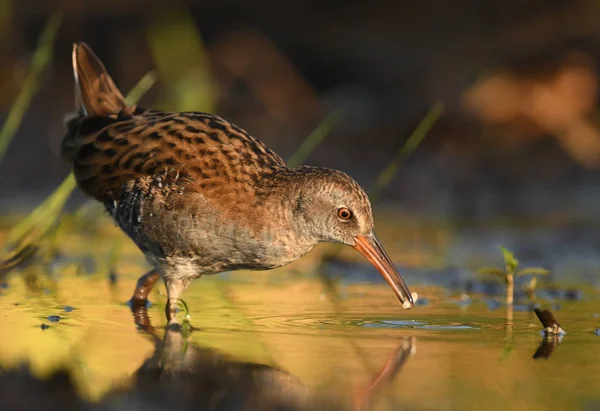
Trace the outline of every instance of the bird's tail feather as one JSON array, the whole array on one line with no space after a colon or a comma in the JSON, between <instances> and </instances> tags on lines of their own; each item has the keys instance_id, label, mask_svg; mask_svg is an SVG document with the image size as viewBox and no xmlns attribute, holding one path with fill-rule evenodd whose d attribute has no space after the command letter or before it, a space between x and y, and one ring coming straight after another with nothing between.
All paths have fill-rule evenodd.
<instances>
[{"instance_id":1,"label":"bird's tail feather","mask_svg":"<svg viewBox=\"0 0 600 411\"><path fill-rule=\"evenodd\" d=\"M80 42L73 45L72 59L75 87L75 97L76 111L65 117L65 124L67 128L67 133L62 141L61 156L68 160L72 160L82 143L77 128L80 121L83 117L94 116L107 117L116 115L128 106L121 92L116 86L101 61L85 43Z\"/></svg>"},{"instance_id":2,"label":"bird's tail feather","mask_svg":"<svg viewBox=\"0 0 600 411\"><path fill-rule=\"evenodd\" d=\"M85 43L80 42L73 45L72 63L73 67L75 84L75 94L77 109L87 116L107 116L117 114L127 106L125 99L120 91L116 86L101 61Z\"/></svg>"}]
</instances>

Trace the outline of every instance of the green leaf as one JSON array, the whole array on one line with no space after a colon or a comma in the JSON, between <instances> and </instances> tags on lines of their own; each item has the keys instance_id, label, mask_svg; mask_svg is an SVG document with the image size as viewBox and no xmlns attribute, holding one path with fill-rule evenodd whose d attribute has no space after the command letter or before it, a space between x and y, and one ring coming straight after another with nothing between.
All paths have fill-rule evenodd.
<instances>
[{"instance_id":1,"label":"green leaf","mask_svg":"<svg viewBox=\"0 0 600 411\"><path fill-rule=\"evenodd\" d=\"M478 273L483 274L495 275L504 278L507 276L507 273L503 270L499 268L491 267L481 267L483 268L477 269Z\"/></svg>"},{"instance_id":2,"label":"green leaf","mask_svg":"<svg viewBox=\"0 0 600 411\"><path fill-rule=\"evenodd\" d=\"M530 268L526 268L522 269L515 273L515 275L519 276L531 274L529 275L547 275L551 273L551 271L547 269L537 267L534 267Z\"/></svg>"},{"instance_id":3,"label":"green leaf","mask_svg":"<svg viewBox=\"0 0 600 411\"><path fill-rule=\"evenodd\" d=\"M506 271L510 272L514 272L518 266L519 262L518 261L515 257L513 252L510 251L502 246L499 247L503 255L504 260L506 268Z\"/></svg>"}]
</instances>

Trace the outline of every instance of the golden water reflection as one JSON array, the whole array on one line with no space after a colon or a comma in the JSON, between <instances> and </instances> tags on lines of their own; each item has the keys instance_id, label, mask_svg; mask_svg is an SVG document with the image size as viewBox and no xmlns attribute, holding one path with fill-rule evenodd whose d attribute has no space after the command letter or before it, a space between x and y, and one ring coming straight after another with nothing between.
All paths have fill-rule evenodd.
<instances>
[{"instance_id":1,"label":"golden water reflection","mask_svg":"<svg viewBox=\"0 0 600 411\"><path fill-rule=\"evenodd\" d=\"M119 392L136 388L145 371L160 369L159 363L178 370L211 364L214 376L219 363L236 376L218 380L225 389L225 400L270 394L278 387L301 405L318 400L333 406L369 405L370 409L545 409L557 407L576 409L600 405L599 365L594 360L599 340L594 334L600 305L596 299L569 304L557 313L568 333L545 362L531 359L543 342L538 321L531 312L490 310L481 302L463 308L445 299L443 290L414 287L418 294L430 296L431 304L405 312L385 285L340 285L340 299L331 299L320 281L309 275L299 275L283 270L273 273L238 274L212 277L195 282L185 296L191 311L191 322L196 329L190 335L164 329L163 309L165 298L160 286L150 295L149 321L156 325L153 331L137 326L126 302L143 267L138 267L130 273L122 273L112 286L105 276L64 273L57 282L51 280L32 290L20 276L10 277L0 296L0 365L8 370L26 359L37 376L47 376L58 367L67 365L85 398L107 401ZM209 388L205 379L204 390L185 384L197 398ZM258 385L261 381L273 389L261 391ZM50 315L60 315L58 323L47 320ZM249 390L236 394L235 385Z\"/></svg>"}]
</instances>

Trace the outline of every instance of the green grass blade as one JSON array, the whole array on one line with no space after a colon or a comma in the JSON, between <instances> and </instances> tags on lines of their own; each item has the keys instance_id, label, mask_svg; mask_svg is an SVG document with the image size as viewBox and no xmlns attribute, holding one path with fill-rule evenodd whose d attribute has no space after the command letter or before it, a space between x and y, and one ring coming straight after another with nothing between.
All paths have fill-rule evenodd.
<instances>
[{"instance_id":1,"label":"green grass blade","mask_svg":"<svg viewBox=\"0 0 600 411\"><path fill-rule=\"evenodd\" d=\"M520 270L515 273L516 276L529 275L548 275L552 272L551 271L547 269L537 267L534 267L530 268L525 268Z\"/></svg>"},{"instance_id":2,"label":"green grass blade","mask_svg":"<svg viewBox=\"0 0 600 411\"><path fill-rule=\"evenodd\" d=\"M150 71L144 76L138 82L125 97L127 103L133 105L138 103L138 102L151 87L155 84L157 80L157 76L155 75L154 71Z\"/></svg>"},{"instance_id":3,"label":"green grass blade","mask_svg":"<svg viewBox=\"0 0 600 411\"><path fill-rule=\"evenodd\" d=\"M9 145L17 131L36 91L38 90L40 76L52 59L53 53L53 46L61 21L61 16L55 13L48 21L40 37L31 62L31 66L20 92L10 109L6 120L0 132L0 162L1 162Z\"/></svg>"},{"instance_id":4,"label":"green grass blade","mask_svg":"<svg viewBox=\"0 0 600 411\"><path fill-rule=\"evenodd\" d=\"M498 268L492 267L484 267L477 270L478 273L481 274L495 275L503 278L506 277L507 273L503 270Z\"/></svg>"},{"instance_id":5,"label":"green grass blade","mask_svg":"<svg viewBox=\"0 0 600 411\"><path fill-rule=\"evenodd\" d=\"M7 244L14 245L20 243L29 234L36 230L42 235L51 227L62 210L71 193L76 186L75 179L71 173L60 185L57 189L39 205L25 218L12 228L8 234L7 239Z\"/></svg>"},{"instance_id":6,"label":"green grass blade","mask_svg":"<svg viewBox=\"0 0 600 411\"><path fill-rule=\"evenodd\" d=\"M25 246L29 244L38 242L46 234L47 234L56 222L66 203L72 192L76 186L76 180L71 172L56 189L39 205L29 214L17 224L9 231L5 245L12 247L18 245ZM156 77L152 71L143 77L136 85L127 96L126 99L130 104L136 104L139 100L152 86L156 81ZM26 237L30 236L26 244L22 244Z\"/></svg>"},{"instance_id":7,"label":"green grass blade","mask_svg":"<svg viewBox=\"0 0 600 411\"><path fill-rule=\"evenodd\" d=\"M377 201L382 191L388 186L392 179L396 174L402 161L414 152L428 133L443 112L444 108L443 103L435 103L403 145L397 153L395 157L383 170L378 176L369 194L372 202Z\"/></svg>"},{"instance_id":8,"label":"green grass blade","mask_svg":"<svg viewBox=\"0 0 600 411\"><path fill-rule=\"evenodd\" d=\"M331 131L335 125L339 122L343 114L343 109L337 109L328 115L306 139L302 143L287 162L288 167L293 168L303 164L309 156L319 145Z\"/></svg>"},{"instance_id":9,"label":"green grass blade","mask_svg":"<svg viewBox=\"0 0 600 411\"><path fill-rule=\"evenodd\" d=\"M150 71L144 76L143 76L126 97L127 104L135 105L150 89L157 81L157 76L154 71Z\"/></svg>"}]
</instances>

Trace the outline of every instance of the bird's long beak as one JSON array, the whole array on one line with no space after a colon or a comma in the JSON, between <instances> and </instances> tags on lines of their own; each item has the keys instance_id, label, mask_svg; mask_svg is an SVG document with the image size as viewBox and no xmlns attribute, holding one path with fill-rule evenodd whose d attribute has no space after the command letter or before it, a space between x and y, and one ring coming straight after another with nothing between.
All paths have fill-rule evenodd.
<instances>
[{"instance_id":1,"label":"bird's long beak","mask_svg":"<svg viewBox=\"0 0 600 411\"><path fill-rule=\"evenodd\" d=\"M395 268L391 260L383 248L379 240L374 232L366 236L356 236L354 248L362 254L375 266L391 287L402 304L404 308L408 309L415 305L409 289L399 273Z\"/></svg>"}]
</instances>

